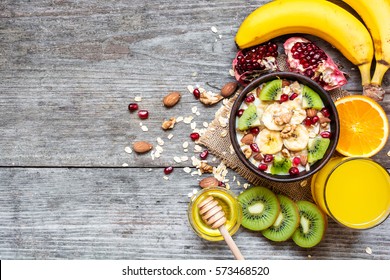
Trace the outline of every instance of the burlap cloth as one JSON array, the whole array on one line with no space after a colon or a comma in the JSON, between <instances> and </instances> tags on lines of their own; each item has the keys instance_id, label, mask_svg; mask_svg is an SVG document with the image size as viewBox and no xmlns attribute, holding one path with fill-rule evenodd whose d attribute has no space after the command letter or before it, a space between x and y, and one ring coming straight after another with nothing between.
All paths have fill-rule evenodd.
<instances>
[{"instance_id":1,"label":"burlap cloth","mask_svg":"<svg viewBox=\"0 0 390 280\"><path fill-rule=\"evenodd\" d=\"M306 200L313 201L311 194L311 187L310 187L312 176L304 180L291 183L280 183L271 181L258 176L246 167L239 159L232 148L229 133L229 124L225 122L220 123L221 118L228 119L234 102L243 88L240 88L233 97L223 103L225 104L215 113L215 117L206 131L199 140L199 143L207 147L210 152L225 163L226 166L234 170L253 185L267 187L271 189L275 192L284 194L296 201L301 200ZM336 89L329 92L333 100L351 94L343 89ZM278 71L289 71L286 61L286 55L282 55L278 57Z\"/></svg>"}]
</instances>

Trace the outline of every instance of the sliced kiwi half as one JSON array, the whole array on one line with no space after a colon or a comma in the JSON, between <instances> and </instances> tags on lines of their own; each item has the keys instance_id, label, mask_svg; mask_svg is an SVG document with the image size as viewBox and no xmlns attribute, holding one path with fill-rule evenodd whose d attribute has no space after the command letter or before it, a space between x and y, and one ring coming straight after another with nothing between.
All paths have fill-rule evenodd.
<instances>
[{"instance_id":1,"label":"sliced kiwi half","mask_svg":"<svg viewBox=\"0 0 390 280\"><path fill-rule=\"evenodd\" d=\"M238 200L242 208L243 214L242 222L242 226L248 229L255 231L260 231L265 229L273 225L279 214L280 209L280 205L278 200L275 194L270 190L264 187L257 186L259 187L253 187L244 191L238 196Z\"/></svg>"},{"instance_id":2,"label":"sliced kiwi half","mask_svg":"<svg viewBox=\"0 0 390 280\"><path fill-rule=\"evenodd\" d=\"M260 116L256 106L253 103L248 106L248 108L244 110L243 114L239 117L238 122L238 128L240 131L244 131L249 129L251 127L255 126L259 126L261 123L261 116Z\"/></svg>"},{"instance_id":3,"label":"sliced kiwi half","mask_svg":"<svg viewBox=\"0 0 390 280\"><path fill-rule=\"evenodd\" d=\"M277 218L273 225L267 229L262 232L263 236L270 240L278 242L288 240L293 234L299 225L300 216L299 213L298 208L294 201L287 197L283 195L277 195L280 205L281 209Z\"/></svg>"},{"instance_id":4,"label":"sliced kiwi half","mask_svg":"<svg viewBox=\"0 0 390 280\"><path fill-rule=\"evenodd\" d=\"M292 236L292 240L299 246L305 248L310 248L316 246L322 239L325 233L327 226L327 218L325 214L314 204L310 202L306 201L299 201L295 204L297 204L299 212L300 218L300 222L298 227Z\"/></svg>"},{"instance_id":5,"label":"sliced kiwi half","mask_svg":"<svg viewBox=\"0 0 390 280\"><path fill-rule=\"evenodd\" d=\"M323 158L330 144L330 139L328 138L323 138L320 136L318 136L314 138L310 138L308 144L308 162L311 164Z\"/></svg>"},{"instance_id":6,"label":"sliced kiwi half","mask_svg":"<svg viewBox=\"0 0 390 280\"><path fill-rule=\"evenodd\" d=\"M308 108L312 108L317 110L321 110L324 106L324 105L319 95L313 90L309 87L305 85L302 90L302 108L306 109Z\"/></svg>"},{"instance_id":7,"label":"sliced kiwi half","mask_svg":"<svg viewBox=\"0 0 390 280\"><path fill-rule=\"evenodd\" d=\"M274 158L270 171L271 171L271 174L276 175L285 175L289 174L289 169L291 168L292 164L291 160L282 156L276 155Z\"/></svg>"},{"instance_id":8,"label":"sliced kiwi half","mask_svg":"<svg viewBox=\"0 0 390 280\"><path fill-rule=\"evenodd\" d=\"M263 101L268 101L275 100L275 99L280 91L280 90L282 87L282 80L280 79L276 79L278 80L273 80L269 82L266 83L262 88L259 94L259 99Z\"/></svg>"}]
</instances>

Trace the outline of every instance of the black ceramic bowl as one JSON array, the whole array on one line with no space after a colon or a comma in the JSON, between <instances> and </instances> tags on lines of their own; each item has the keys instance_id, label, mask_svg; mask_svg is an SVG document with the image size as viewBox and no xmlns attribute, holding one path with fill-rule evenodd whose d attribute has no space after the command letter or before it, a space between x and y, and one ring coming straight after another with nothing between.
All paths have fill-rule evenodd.
<instances>
[{"instance_id":1,"label":"black ceramic bowl","mask_svg":"<svg viewBox=\"0 0 390 280\"><path fill-rule=\"evenodd\" d=\"M281 182L292 182L304 179L312 175L321 169L328 161L332 156L335 150L339 136L339 118L334 104L329 94L325 90L312 80L302 75L289 72L276 72L262 76L252 82L244 88L237 98L232 108L231 116L229 122L230 138L236 154L246 167L260 177L262 177L272 181ZM245 157L240 147L240 143L238 143L236 125L237 113L247 94L259 86L264 83L279 78L298 82L309 87L319 94L325 106L329 111L331 115L331 121L330 125L331 133L330 144L323 158L312 165L309 171L303 171L299 173L300 174L295 176L287 175L273 175L260 170Z\"/></svg>"}]
</instances>

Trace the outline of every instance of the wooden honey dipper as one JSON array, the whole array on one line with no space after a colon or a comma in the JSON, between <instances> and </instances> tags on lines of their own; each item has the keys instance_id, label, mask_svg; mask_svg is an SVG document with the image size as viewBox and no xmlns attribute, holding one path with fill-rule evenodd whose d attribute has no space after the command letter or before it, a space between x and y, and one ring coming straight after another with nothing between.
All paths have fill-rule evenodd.
<instances>
[{"instance_id":1,"label":"wooden honey dipper","mask_svg":"<svg viewBox=\"0 0 390 280\"><path fill-rule=\"evenodd\" d=\"M198 204L199 213L205 223L214 229L218 228L221 234L232 252L234 256L237 260L244 260L244 258L225 226L227 220L224 212L219 204L217 200L215 200L213 196L210 196Z\"/></svg>"}]
</instances>

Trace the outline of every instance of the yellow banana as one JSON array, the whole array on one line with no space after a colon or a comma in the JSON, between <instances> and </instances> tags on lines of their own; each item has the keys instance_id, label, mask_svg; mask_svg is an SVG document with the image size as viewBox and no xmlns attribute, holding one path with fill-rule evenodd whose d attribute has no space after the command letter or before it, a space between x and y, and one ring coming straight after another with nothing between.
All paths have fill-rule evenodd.
<instances>
[{"instance_id":1,"label":"yellow banana","mask_svg":"<svg viewBox=\"0 0 390 280\"><path fill-rule=\"evenodd\" d=\"M258 8L249 15L243 22L239 28L235 40L239 48L247 48L265 42L282 35L294 33L304 33L313 35L321 38L333 45L349 60L359 68L362 80L362 85L365 86L369 84L371 80L370 69L374 53L373 44L370 34L363 24L351 14L337 5L325 0L278 0L266 4Z\"/></svg>"},{"instance_id":2,"label":"yellow banana","mask_svg":"<svg viewBox=\"0 0 390 280\"><path fill-rule=\"evenodd\" d=\"M381 86L382 80L386 72L390 66L390 0L342 0L350 6L360 15L367 27L372 37L374 44L375 57L376 61L375 71L371 81L372 86ZM380 100L384 96L378 96Z\"/></svg>"}]
</instances>

